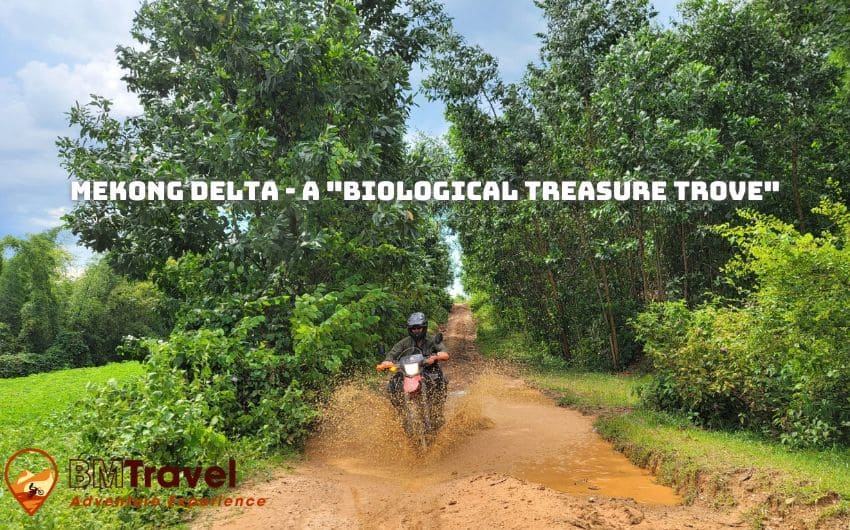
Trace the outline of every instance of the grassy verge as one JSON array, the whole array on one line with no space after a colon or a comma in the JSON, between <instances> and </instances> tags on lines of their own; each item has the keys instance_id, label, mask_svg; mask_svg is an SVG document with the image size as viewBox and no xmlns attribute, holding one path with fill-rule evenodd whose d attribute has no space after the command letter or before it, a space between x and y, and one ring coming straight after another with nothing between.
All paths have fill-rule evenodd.
<instances>
[{"instance_id":1,"label":"grassy verge","mask_svg":"<svg viewBox=\"0 0 850 530\"><path fill-rule=\"evenodd\" d=\"M36 374L24 377L0 380L0 456L3 462L17 450L28 447L41 448L53 456L59 468L59 483L41 510L31 517L24 512L3 485L4 493L0 499L0 528L88 528L102 527L113 521L90 509L70 509L69 504L75 493L64 482L68 458L74 456L78 440L77 434L68 427L69 419L74 415L80 400L86 397L86 384L90 382L96 385L104 384L111 380L120 383L142 374L142 366L136 362L126 362L91 368L72 369Z\"/></svg>"},{"instance_id":2,"label":"grassy verge","mask_svg":"<svg viewBox=\"0 0 850 530\"><path fill-rule=\"evenodd\" d=\"M131 490L72 490L67 485L68 458L78 456L79 438L67 421L75 415L81 400L87 397L86 384L102 385L112 381L119 385L143 374L143 366L137 362L123 362L99 367L64 370L37 374L19 378L0 379L0 466L15 452L22 448L33 447L43 449L53 456L59 468L59 483L44 506L32 518L23 511L3 484L0 489L0 523L0 529L39 528L130 528L140 526L131 509L121 509L106 507L71 507L70 503L75 495L113 497L127 495ZM238 466L239 481L262 480L293 458L293 454L282 451L270 456L246 445L235 452L240 455ZM175 511L173 521L179 528L182 515Z\"/></svg>"},{"instance_id":3,"label":"grassy verge","mask_svg":"<svg viewBox=\"0 0 850 530\"><path fill-rule=\"evenodd\" d=\"M776 499L791 504L796 503L807 504L823 502L837 494L844 500L836 509L846 509L850 493L850 449L792 451L774 442L764 440L746 432L711 431L695 427L682 418L643 409L637 409L627 413L601 416L597 422L599 432L639 464L645 466L659 466L659 476L668 483L686 486L685 494L698 495L693 475L700 472L715 476L747 478L744 482L752 480L776 494ZM750 485L739 485L746 491Z\"/></svg>"},{"instance_id":4,"label":"grassy verge","mask_svg":"<svg viewBox=\"0 0 850 530\"><path fill-rule=\"evenodd\" d=\"M803 519L810 525L850 514L850 448L818 451L790 450L778 443L762 439L750 433L706 430L693 425L684 418L641 408L636 389L651 377L646 375L575 372L559 361L546 358L542 348L518 333L507 333L493 326L492 309L485 305L474 309L478 324L479 348L485 357L503 360L519 366L528 380L556 397L562 405L599 414L595 424L600 434L638 465L652 469L660 481L677 489L688 502L703 501L715 507L738 505L746 508L752 528L760 528L769 514L792 515L795 510L813 512Z\"/></svg>"},{"instance_id":5,"label":"grassy verge","mask_svg":"<svg viewBox=\"0 0 850 530\"><path fill-rule=\"evenodd\" d=\"M83 397L86 383L103 384L112 378L121 383L142 373L142 366L137 362L114 363L99 367L70 369L36 374L20 378L0 379L0 402L3 406L0 410L0 425L4 428L10 426L21 426L44 418L50 414L67 408Z\"/></svg>"}]
</instances>

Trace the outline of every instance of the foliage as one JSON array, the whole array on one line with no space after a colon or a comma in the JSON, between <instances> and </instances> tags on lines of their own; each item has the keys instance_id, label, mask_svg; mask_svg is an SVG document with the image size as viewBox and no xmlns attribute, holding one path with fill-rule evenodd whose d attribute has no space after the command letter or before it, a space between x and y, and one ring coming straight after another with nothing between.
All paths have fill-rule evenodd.
<instances>
[{"instance_id":1,"label":"foliage","mask_svg":"<svg viewBox=\"0 0 850 530\"><path fill-rule=\"evenodd\" d=\"M135 20L132 33L141 46L118 48L119 63L132 74L127 77L128 88L139 95L145 113L122 123L109 116L110 103L100 98L71 110L69 122L80 127L80 138L59 140L60 154L71 176L84 180L222 180L240 184L247 180L275 180L281 188L315 180L323 190L326 180L360 180L379 175L388 180L408 180L402 133L409 100L408 70L446 19L431 0L385 0L364 2L295 0L274 3L213 1L202 5L187 0L162 0L143 4ZM211 254L244 267L247 275L273 272L310 278L309 267L328 230L341 229L347 238L375 240L370 232L384 227L382 241L397 244L416 230L416 205L348 204L328 196L316 203L283 196L279 201L88 202L79 204L66 219L83 243L99 251L111 251L110 260L123 271L140 276L188 253Z\"/></svg>"},{"instance_id":2,"label":"foliage","mask_svg":"<svg viewBox=\"0 0 850 530\"><path fill-rule=\"evenodd\" d=\"M129 387L107 386L87 407L80 420L86 451L106 451L110 454L138 455L157 462L215 462L232 448L231 442L247 436L266 447L300 443L315 413L312 404L316 396L349 360L372 349L378 337L374 332L380 319L376 314L388 296L382 290L351 287L345 291L299 297L292 318L294 349L283 356L264 341L256 342L256 335L267 319L262 315L246 316L228 333L221 329L204 329L174 332L167 341L146 340L141 345L150 351L144 376Z\"/></svg>"},{"instance_id":3,"label":"foliage","mask_svg":"<svg viewBox=\"0 0 850 530\"><path fill-rule=\"evenodd\" d=\"M681 21L665 29L651 24L650 6L643 0L539 1L547 24L539 60L516 85L502 83L495 58L453 34L444 39L426 85L432 97L445 102L451 126L449 140L454 153L453 179L504 180L521 189L524 181L665 181L686 180L779 181L781 191L758 203L710 202L540 202L464 203L452 209L449 221L462 245L465 288L487 293L505 322L550 345L550 353L587 367L595 352L603 352L601 368L622 368L641 352L628 322L651 302L682 299L689 305L735 293L721 281L721 267L733 254L730 244L707 227L732 220L737 207L746 206L793 222L801 231L823 229L823 221L807 212L836 187L848 192L848 106L842 84L848 73L847 62L835 58L847 41L841 39L846 10L824 6L822 10L789 2L737 2L694 0L681 3ZM832 185L823 176L835 175Z\"/></svg>"},{"instance_id":4,"label":"foliage","mask_svg":"<svg viewBox=\"0 0 850 530\"><path fill-rule=\"evenodd\" d=\"M4 322L0 322L0 355L6 355L20 352L20 346L16 336L12 333L9 325Z\"/></svg>"},{"instance_id":5,"label":"foliage","mask_svg":"<svg viewBox=\"0 0 850 530\"><path fill-rule=\"evenodd\" d=\"M13 252L12 257L4 262L0 274L0 319L3 323L6 337L15 336L14 346L20 350L40 353L48 348L58 332L61 309L59 302L57 280L59 271L67 258L59 248L56 239L58 232L56 229L24 239L8 236L0 240L0 253ZM12 346L10 337L3 341Z\"/></svg>"},{"instance_id":6,"label":"foliage","mask_svg":"<svg viewBox=\"0 0 850 530\"><path fill-rule=\"evenodd\" d=\"M74 351L80 352L78 357L68 354L73 366L97 365L117 359L116 350L126 336L141 337L161 337L167 334L171 326L168 304L163 294L149 281L131 281L114 272L106 260L100 260L88 266L82 276L72 282L70 295L64 312L63 327L73 333L83 341L85 347L75 346Z\"/></svg>"},{"instance_id":7,"label":"foliage","mask_svg":"<svg viewBox=\"0 0 850 530\"><path fill-rule=\"evenodd\" d=\"M148 281L132 281L114 272L106 261L100 260L90 264L79 278L69 277L64 270L69 258L57 242L58 229L22 238L5 237L2 246L10 254L0 270L0 354L4 368L0 372L0 377L9 377L62 368L102 364L118 358L116 350L126 336L163 337L171 327L171 309L163 293Z\"/></svg>"},{"instance_id":8,"label":"foliage","mask_svg":"<svg viewBox=\"0 0 850 530\"><path fill-rule=\"evenodd\" d=\"M0 355L0 378L5 378L20 377L53 369L57 366L50 357L41 354L23 353L10 354Z\"/></svg>"},{"instance_id":9,"label":"foliage","mask_svg":"<svg viewBox=\"0 0 850 530\"><path fill-rule=\"evenodd\" d=\"M325 194L319 202L282 195L277 201L94 201L78 203L65 220L84 245L104 253L111 268L137 279L150 278L175 318L168 340L127 338L118 349L131 358L146 358L144 376L129 385L108 387L86 404L79 424L86 452L143 456L146 461L178 465L217 461L248 446L260 451L299 445L314 418L316 402L343 371L374 362L376 344L398 340L406 312L419 309L438 319L445 318L451 274L440 222L432 205L412 203L350 202ZM129 182L158 180L227 181L240 188L246 180L275 181L281 189L338 180L418 180L435 178L428 150L406 150L405 119L412 101L408 77L412 64L430 49L448 20L433 0L285 0L281 2L157 0L142 4L131 31L138 45L118 48L118 60L127 71L128 89L138 95L144 112L121 122L110 115L110 101L97 97L68 114L80 136L58 140L63 165L74 179ZM110 306L100 298L76 305L82 322L95 322ZM118 296L105 267L87 281L94 292ZM96 335L113 343L114 335Z\"/></svg>"},{"instance_id":10,"label":"foliage","mask_svg":"<svg viewBox=\"0 0 850 530\"><path fill-rule=\"evenodd\" d=\"M635 324L657 371L656 381L645 391L646 399L656 407L687 412L698 421L714 425L740 424L779 438L790 446L825 445L850 442L850 351L848 344L850 324L845 309L850 301L850 216L845 205L827 201L815 210L829 218L836 230L819 235L802 234L790 225L767 215L743 211L744 226L722 225L716 230L741 250L726 268L731 279L754 278L754 288L745 290L743 305L710 304L691 311L679 301L655 305L638 317Z\"/></svg>"},{"instance_id":11,"label":"foliage","mask_svg":"<svg viewBox=\"0 0 850 530\"><path fill-rule=\"evenodd\" d=\"M847 508L847 496L850 492L850 451L846 448L814 449L790 449L777 441L765 439L753 433L707 430L694 425L682 416L642 409L638 409L622 414L601 414L595 425L600 434L637 465L645 467L652 466L660 482L674 487L688 502L698 497L704 500L728 500L739 493L733 485L730 489L730 475L743 474L747 482L765 494L760 496L768 504L772 498L792 499L793 504L810 505L804 513L818 512L822 522L842 513L834 508ZM838 498L838 504L824 503L826 498Z\"/></svg>"},{"instance_id":12,"label":"foliage","mask_svg":"<svg viewBox=\"0 0 850 530\"><path fill-rule=\"evenodd\" d=\"M51 369L89 366L93 364L91 353L88 345L85 340L83 332L78 331L62 331L58 335L52 345L44 352L44 356L51 359Z\"/></svg>"},{"instance_id":13,"label":"foliage","mask_svg":"<svg viewBox=\"0 0 850 530\"><path fill-rule=\"evenodd\" d=\"M91 528L131 526L126 519L127 514L117 510L82 510L69 508L71 499L82 491L66 487L62 466L71 458L78 458L78 434L71 419L79 412L79 402L88 398L85 388L88 382L97 387L111 380L120 384L138 377L143 368L135 361L96 367L52 371L18 378L0 379L0 441L0 453L7 456L24 447L39 447L52 455L60 467L60 480L64 483L53 491L50 500L33 518L24 512L17 503L5 496L0 504L0 519L7 528Z\"/></svg>"}]
</instances>

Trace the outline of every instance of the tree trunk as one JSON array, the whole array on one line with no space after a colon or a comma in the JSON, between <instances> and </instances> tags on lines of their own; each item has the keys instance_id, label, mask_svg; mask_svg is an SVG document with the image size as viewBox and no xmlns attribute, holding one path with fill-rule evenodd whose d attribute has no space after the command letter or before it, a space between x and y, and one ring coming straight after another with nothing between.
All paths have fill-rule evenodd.
<instances>
[{"instance_id":1,"label":"tree trunk","mask_svg":"<svg viewBox=\"0 0 850 530\"><path fill-rule=\"evenodd\" d=\"M554 304L557 312L553 319L557 327L559 336L559 341L563 358L566 360L571 360L571 349L569 344L569 340L563 326L563 321L565 312L559 296L558 285L554 274L550 266L544 261L544 268L548 284L550 286L552 301ZM538 217L534 217L537 244L539 253L544 257L549 254L549 249L548 242L543 238Z\"/></svg>"},{"instance_id":2,"label":"tree trunk","mask_svg":"<svg viewBox=\"0 0 850 530\"><path fill-rule=\"evenodd\" d=\"M656 293L654 293L653 300L658 301L666 300L666 291L663 276L662 266L661 237L659 233L656 220L653 218L654 249L655 253L656 279Z\"/></svg>"},{"instance_id":3,"label":"tree trunk","mask_svg":"<svg viewBox=\"0 0 850 530\"><path fill-rule=\"evenodd\" d=\"M645 265L645 236L643 226L643 207L638 204L637 223L638 249L638 258L642 284L641 288L642 298L645 303L649 300L649 280Z\"/></svg>"},{"instance_id":4,"label":"tree trunk","mask_svg":"<svg viewBox=\"0 0 850 530\"><path fill-rule=\"evenodd\" d=\"M801 232L805 232L805 222L804 213L801 202L799 180L799 145L796 139L792 142L791 151L791 160L792 186L793 198L798 220L798 227Z\"/></svg>"},{"instance_id":5,"label":"tree trunk","mask_svg":"<svg viewBox=\"0 0 850 530\"><path fill-rule=\"evenodd\" d=\"M687 241L684 221L679 224L680 226L681 252L683 268L683 293L686 304L689 300L689 286L688 281L689 269L689 265L687 251Z\"/></svg>"},{"instance_id":6,"label":"tree trunk","mask_svg":"<svg viewBox=\"0 0 850 530\"><path fill-rule=\"evenodd\" d=\"M600 269L602 276L606 305L605 310L610 329L610 334L609 339L611 347L612 364L615 370L619 370L620 364L620 360L618 338L616 327L616 322L614 317L612 308L613 306L611 297L607 270L604 261L600 261Z\"/></svg>"},{"instance_id":7,"label":"tree trunk","mask_svg":"<svg viewBox=\"0 0 850 530\"><path fill-rule=\"evenodd\" d=\"M589 244L588 238L586 233L583 218L578 224L580 228L579 230L580 240L584 248L584 254L588 257L588 261L593 277L595 289L602 309L602 315L609 328L609 344L611 348L612 362L615 369L619 369L619 346L615 320L613 316L609 283L606 269L604 263L600 261L600 273L597 273L594 256ZM599 287L602 282L604 289L604 296Z\"/></svg>"}]
</instances>

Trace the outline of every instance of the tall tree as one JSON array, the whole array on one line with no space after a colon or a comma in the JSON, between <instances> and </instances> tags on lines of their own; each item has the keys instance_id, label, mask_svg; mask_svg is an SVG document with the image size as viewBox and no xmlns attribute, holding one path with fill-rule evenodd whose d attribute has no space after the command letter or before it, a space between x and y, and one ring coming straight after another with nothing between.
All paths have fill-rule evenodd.
<instances>
[{"instance_id":1,"label":"tall tree","mask_svg":"<svg viewBox=\"0 0 850 530\"><path fill-rule=\"evenodd\" d=\"M7 324L10 334L17 335L19 346L30 352L41 353L48 348L57 334L61 313L56 284L60 269L68 258L55 241L59 230L55 229L23 239L7 236L0 243L0 251L14 253L6 263L0 276L0 322Z\"/></svg>"}]
</instances>

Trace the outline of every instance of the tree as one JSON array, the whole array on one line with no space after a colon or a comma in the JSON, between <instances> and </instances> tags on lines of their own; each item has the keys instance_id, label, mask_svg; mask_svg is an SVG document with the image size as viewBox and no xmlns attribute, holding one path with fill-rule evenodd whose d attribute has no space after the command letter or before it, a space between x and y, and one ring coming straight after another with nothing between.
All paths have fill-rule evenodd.
<instances>
[{"instance_id":1,"label":"tree","mask_svg":"<svg viewBox=\"0 0 850 530\"><path fill-rule=\"evenodd\" d=\"M82 276L73 281L62 321L62 329L77 336L85 345L86 358L69 360L76 365L101 364L118 358L116 350L126 336L160 338L167 335L172 325L170 312L164 296L150 281L131 281L114 272L106 260L101 259L87 267Z\"/></svg>"},{"instance_id":2,"label":"tree","mask_svg":"<svg viewBox=\"0 0 850 530\"><path fill-rule=\"evenodd\" d=\"M101 450L157 455L162 447L173 447L178 458L193 458L199 448L180 433L204 431L219 451L231 438L254 437L269 445L298 443L313 417L311 407L334 376L349 365L371 363L377 342L397 339L402 313L415 307L439 321L447 315L449 262L431 206L410 203L348 202L324 192L326 182L344 180L398 180L429 178L430 168L409 152L404 140L405 122L412 100L409 79L411 65L430 50L449 21L433 0L335 0L229 1L159 0L143 4L134 22L133 35L140 45L117 50L129 89L140 97L143 114L120 121L110 115L110 102L100 98L71 110L70 123L79 127L80 137L59 139L60 155L70 175L76 179L121 181L188 180L229 181L239 187L246 181L275 181L280 189L316 182L323 194L320 201L303 201L282 194L279 201L89 202L78 204L65 220L84 245L104 253L114 269L135 278L151 278L176 309L174 329L166 342L142 341L140 348L150 353L148 383L106 400L137 410L181 410L187 401L202 396L204 407L172 429L133 442L132 426L108 422L112 411L92 404L92 414L113 426L108 435L89 433Z\"/></svg>"},{"instance_id":3,"label":"tree","mask_svg":"<svg viewBox=\"0 0 850 530\"><path fill-rule=\"evenodd\" d=\"M16 335L20 348L33 353L41 353L49 347L58 332L59 320L61 313L60 301L57 296L57 280L59 271L68 258L56 242L58 228L41 234L33 235L26 239L20 239L9 236L5 237L0 244L2 251L11 250L14 254L4 265L0 278L0 320L7 325L10 333Z\"/></svg>"},{"instance_id":4,"label":"tree","mask_svg":"<svg viewBox=\"0 0 850 530\"><path fill-rule=\"evenodd\" d=\"M846 93L840 84L849 71L837 53L843 42L830 33L846 11L836 9L819 12L790 3L695 0L682 3L682 22L668 28L652 27L649 4L638 0L576 2L539 1L547 22L538 64L530 65L525 78L514 86L501 83L493 57L453 35L446 39L428 84L431 96L445 101L451 126L450 143L456 154L455 178L503 180L519 184L528 180L615 181L734 180L779 181L781 192L749 206L809 229L824 220L808 215L822 195L846 189L848 165ZM552 350L578 364L620 367L640 351L628 322L649 302L680 298L692 305L712 296L733 294L721 280L720 268L732 254L731 246L706 227L733 219L739 203L723 202L469 204L453 210L451 220L463 248L467 279L487 293L498 309L512 317L505 322L553 345ZM603 351L608 361L600 364L598 353Z\"/></svg>"}]
</instances>

